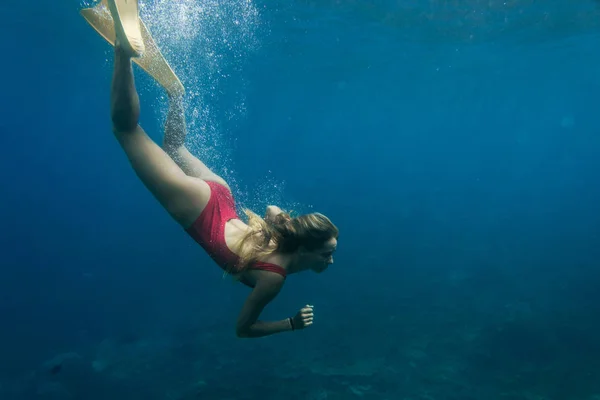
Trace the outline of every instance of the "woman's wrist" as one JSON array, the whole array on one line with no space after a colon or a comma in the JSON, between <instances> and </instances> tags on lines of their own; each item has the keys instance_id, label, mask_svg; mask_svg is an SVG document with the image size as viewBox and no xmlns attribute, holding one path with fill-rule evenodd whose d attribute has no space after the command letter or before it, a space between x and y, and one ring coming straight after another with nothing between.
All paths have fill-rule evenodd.
<instances>
[{"instance_id":1,"label":"woman's wrist","mask_svg":"<svg viewBox=\"0 0 600 400\"><path fill-rule=\"evenodd\" d=\"M295 325L292 317L289 317L288 320L291 330L294 331L295 329Z\"/></svg>"}]
</instances>

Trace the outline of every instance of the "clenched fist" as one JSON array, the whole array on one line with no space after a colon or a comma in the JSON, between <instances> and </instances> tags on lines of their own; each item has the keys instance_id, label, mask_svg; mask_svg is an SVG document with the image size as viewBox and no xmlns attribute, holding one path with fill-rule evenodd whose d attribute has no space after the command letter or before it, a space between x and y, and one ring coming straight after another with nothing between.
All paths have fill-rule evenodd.
<instances>
[{"instance_id":1,"label":"clenched fist","mask_svg":"<svg viewBox=\"0 0 600 400\"><path fill-rule=\"evenodd\" d=\"M303 329L308 327L313 324L314 313L312 305L307 305L299 310L297 314L293 318L293 325L294 329Z\"/></svg>"}]
</instances>

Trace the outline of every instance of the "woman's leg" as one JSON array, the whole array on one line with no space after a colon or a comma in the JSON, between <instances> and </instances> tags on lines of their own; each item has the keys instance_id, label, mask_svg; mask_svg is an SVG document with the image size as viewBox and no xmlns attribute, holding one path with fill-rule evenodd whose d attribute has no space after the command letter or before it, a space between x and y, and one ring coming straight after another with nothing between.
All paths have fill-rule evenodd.
<instances>
[{"instance_id":1,"label":"woman's leg","mask_svg":"<svg viewBox=\"0 0 600 400\"><path fill-rule=\"evenodd\" d=\"M185 141L187 133L185 118L185 112L183 102L183 96L169 96L169 107L165 127L165 133L163 143L163 148L167 153L188 176L219 183L229 188L225 180L216 174L202 162L192 154L188 150L185 145Z\"/></svg>"},{"instance_id":2,"label":"woman's leg","mask_svg":"<svg viewBox=\"0 0 600 400\"><path fill-rule=\"evenodd\" d=\"M144 184L175 220L187 229L198 217L208 202L210 195L210 188L203 180L186 175L181 169L162 148L152 141L138 124L140 112L139 98L135 88L131 58L117 43L115 47L115 61L113 79L111 91L111 113L114 134L125 152L136 174Z\"/></svg>"}]
</instances>

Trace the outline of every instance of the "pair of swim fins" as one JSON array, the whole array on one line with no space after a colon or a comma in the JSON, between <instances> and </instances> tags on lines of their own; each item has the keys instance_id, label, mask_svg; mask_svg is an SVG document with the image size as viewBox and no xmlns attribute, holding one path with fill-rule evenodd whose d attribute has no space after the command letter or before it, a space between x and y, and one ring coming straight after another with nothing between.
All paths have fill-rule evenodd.
<instances>
[{"instance_id":1,"label":"pair of swim fins","mask_svg":"<svg viewBox=\"0 0 600 400\"><path fill-rule=\"evenodd\" d=\"M181 82L160 51L148 29L139 16L138 0L103 0L94 7L83 9L80 12L87 22L107 41L114 46L116 41L129 54L133 57L133 61L154 78L171 95L184 94L185 90Z\"/></svg>"}]
</instances>

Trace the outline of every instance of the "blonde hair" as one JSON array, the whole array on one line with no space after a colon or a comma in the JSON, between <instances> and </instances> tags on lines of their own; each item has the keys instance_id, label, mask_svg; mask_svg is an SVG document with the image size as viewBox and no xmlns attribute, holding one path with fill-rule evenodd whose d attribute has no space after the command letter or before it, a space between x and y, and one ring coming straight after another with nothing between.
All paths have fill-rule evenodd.
<instances>
[{"instance_id":1,"label":"blonde hair","mask_svg":"<svg viewBox=\"0 0 600 400\"><path fill-rule=\"evenodd\" d=\"M248 219L249 228L238 244L239 254L240 259L238 267L241 271L253 263L275 252L292 253L303 247L310 251L320 248L329 240L338 237L340 231L327 217L319 213L313 213L292 217L287 213L283 212L279 214L272 220L265 220L250 210L246 209L244 211Z\"/></svg>"}]
</instances>

